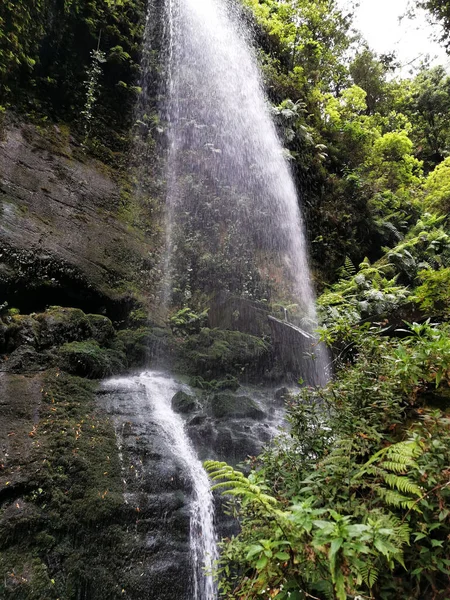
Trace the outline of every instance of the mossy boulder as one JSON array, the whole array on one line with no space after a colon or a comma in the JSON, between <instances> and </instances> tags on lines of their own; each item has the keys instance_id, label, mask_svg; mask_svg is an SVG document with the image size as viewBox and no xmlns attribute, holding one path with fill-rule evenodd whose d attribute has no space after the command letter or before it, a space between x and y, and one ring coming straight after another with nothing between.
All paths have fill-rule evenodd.
<instances>
[{"instance_id":1,"label":"mossy boulder","mask_svg":"<svg viewBox=\"0 0 450 600\"><path fill-rule=\"evenodd\" d=\"M101 345L107 344L115 335L115 330L111 321L109 318L103 315L93 314L87 314L86 317L90 326L91 333L90 337L91 337Z\"/></svg>"},{"instance_id":2,"label":"mossy boulder","mask_svg":"<svg viewBox=\"0 0 450 600\"><path fill-rule=\"evenodd\" d=\"M141 327L137 329L128 329L122 330L117 333L117 339L113 346L118 348L120 347L126 355L130 367L137 367L145 365L152 359L157 358L166 358L170 356L174 353L174 339L170 330L158 327Z\"/></svg>"},{"instance_id":3,"label":"mossy boulder","mask_svg":"<svg viewBox=\"0 0 450 600\"><path fill-rule=\"evenodd\" d=\"M9 356L7 361L4 362L0 367L0 371L5 371L11 373L26 373L44 370L44 369L50 367L53 361L53 357L50 352L46 351L42 352L38 352L35 348L24 344L15 349Z\"/></svg>"},{"instance_id":4,"label":"mossy boulder","mask_svg":"<svg viewBox=\"0 0 450 600\"><path fill-rule=\"evenodd\" d=\"M126 355L119 351L114 349L102 348L94 339L82 342L72 342L61 346L58 353L60 366L70 374L91 378L103 378L123 371L127 365Z\"/></svg>"},{"instance_id":5,"label":"mossy boulder","mask_svg":"<svg viewBox=\"0 0 450 600\"><path fill-rule=\"evenodd\" d=\"M239 396L225 392L213 395L210 402L212 415L216 418L248 418L258 420L262 420L266 416L264 411L260 408L256 402L250 398L245 396Z\"/></svg>"},{"instance_id":6,"label":"mossy boulder","mask_svg":"<svg viewBox=\"0 0 450 600\"><path fill-rule=\"evenodd\" d=\"M179 390L173 397L171 403L173 410L178 413L187 414L191 413L198 409L198 403L195 397L181 390Z\"/></svg>"},{"instance_id":7,"label":"mossy boulder","mask_svg":"<svg viewBox=\"0 0 450 600\"><path fill-rule=\"evenodd\" d=\"M27 315L14 314L5 316L2 321L3 323L2 329L3 335L0 336L3 340L2 350L7 353L11 352L22 345L35 346L38 344L39 334L39 325L35 319Z\"/></svg>"},{"instance_id":8,"label":"mossy boulder","mask_svg":"<svg viewBox=\"0 0 450 600\"><path fill-rule=\"evenodd\" d=\"M199 334L190 336L181 342L180 353L183 363L184 371L208 377L226 375L239 375L258 372L267 361L270 349L269 345L264 339L237 331L203 328Z\"/></svg>"},{"instance_id":9,"label":"mossy boulder","mask_svg":"<svg viewBox=\"0 0 450 600\"><path fill-rule=\"evenodd\" d=\"M68 342L85 340L92 337L92 328L88 317L82 310L75 308L67 308L55 306L47 310L43 313L36 315L35 319L39 324L39 345L42 349L60 345Z\"/></svg>"}]
</instances>

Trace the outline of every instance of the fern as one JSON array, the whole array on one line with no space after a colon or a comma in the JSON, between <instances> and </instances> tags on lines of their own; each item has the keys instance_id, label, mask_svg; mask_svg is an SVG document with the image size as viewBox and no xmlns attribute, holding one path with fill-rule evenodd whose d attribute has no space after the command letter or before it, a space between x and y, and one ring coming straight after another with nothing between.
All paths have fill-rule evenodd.
<instances>
[{"instance_id":1,"label":"fern","mask_svg":"<svg viewBox=\"0 0 450 600\"><path fill-rule=\"evenodd\" d=\"M378 578L379 572L377 568L373 565L369 563L365 563L361 561L358 561L357 565L359 573L361 576L362 580L370 589L374 586Z\"/></svg>"},{"instance_id":2,"label":"fern","mask_svg":"<svg viewBox=\"0 0 450 600\"><path fill-rule=\"evenodd\" d=\"M221 489L228 495L238 497L244 501L261 504L268 512L273 512L278 505L278 501L273 497L264 493L261 487L251 482L244 474L230 466L227 463L209 460L204 463L205 468L213 481L223 480L213 485L212 490Z\"/></svg>"},{"instance_id":3,"label":"fern","mask_svg":"<svg viewBox=\"0 0 450 600\"><path fill-rule=\"evenodd\" d=\"M358 473L353 477L353 483L362 485L371 488L387 505L420 512L416 499L422 496L422 489L408 477L408 470L417 466L415 461L423 452L419 443L413 439L405 442L400 442L382 449L372 456Z\"/></svg>"},{"instance_id":4,"label":"fern","mask_svg":"<svg viewBox=\"0 0 450 600\"><path fill-rule=\"evenodd\" d=\"M341 268L339 272L340 277L344 279L349 279L355 275L357 271L353 263L350 258L346 256L344 261L344 265Z\"/></svg>"}]
</instances>

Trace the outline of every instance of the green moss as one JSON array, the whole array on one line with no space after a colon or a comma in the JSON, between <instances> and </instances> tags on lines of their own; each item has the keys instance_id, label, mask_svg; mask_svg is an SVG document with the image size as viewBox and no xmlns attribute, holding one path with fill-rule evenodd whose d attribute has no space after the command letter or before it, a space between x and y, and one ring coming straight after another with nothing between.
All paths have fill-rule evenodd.
<instances>
[{"instance_id":1,"label":"green moss","mask_svg":"<svg viewBox=\"0 0 450 600\"><path fill-rule=\"evenodd\" d=\"M135 327L139 327L144 326L148 323L149 318L148 311L143 308L137 308L139 309L132 310L129 315L128 319L131 325Z\"/></svg>"},{"instance_id":2,"label":"green moss","mask_svg":"<svg viewBox=\"0 0 450 600\"><path fill-rule=\"evenodd\" d=\"M126 357L123 353L116 349L110 349L102 348L96 341L91 340L82 342L72 342L64 345L58 350L60 367L72 374L92 378L102 378L119 372L123 370L127 363Z\"/></svg>"},{"instance_id":3,"label":"green moss","mask_svg":"<svg viewBox=\"0 0 450 600\"><path fill-rule=\"evenodd\" d=\"M22 467L30 470L29 482L21 497L3 505L0 514L0 598L7 600L75 600L81 597L88 597L93 600L120 598L127 560L127 525L122 523L122 508L123 504L121 473L113 427L107 416L95 406L95 383L52 370L46 377L42 389L42 399L40 420L35 429L29 465Z\"/></svg>"},{"instance_id":4,"label":"green moss","mask_svg":"<svg viewBox=\"0 0 450 600\"><path fill-rule=\"evenodd\" d=\"M209 377L223 374L238 375L257 371L269 352L269 346L263 339L237 331L233 331L203 328L199 334L191 336L182 341L180 351L184 369L191 373Z\"/></svg>"},{"instance_id":5,"label":"green moss","mask_svg":"<svg viewBox=\"0 0 450 600\"><path fill-rule=\"evenodd\" d=\"M115 333L114 328L110 319L103 315L93 314L88 314L86 316L90 326L92 338L100 344L105 344L114 337Z\"/></svg>"},{"instance_id":6,"label":"green moss","mask_svg":"<svg viewBox=\"0 0 450 600\"><path fill-rule=\"evenodd\" d=\"M200 376L194 376L190 378L189 383L190 386L199 388L205 390L217 391L226 390L236 391L240 386L238 379L235 377L230 375L226 375L225 378L217 380L216 379L210 380L206 380Z\"/></svg>"},{"instance_id":7,"label":"green moss","mask_svg":"<svg viewBox=\"0 0 450 600\"><path fill-rule=\"evenodd\" d=\"M86 339L92 336L92 329L88 318L82 310L75 308L68 308L57 306L52 306L43 313L36 315L36 319L40 326L40 347L47 347L56 346L66 342L77 341Z\"/></svg>"},{"instance_id":8,"label":"green moss","mask_svg":"<svg viewBox=\"0 0 450 600\"><path fill-rule=\"evenodd\" d=\"M167 358L173 355L175 351L175 341L170 330L164 328L154 327L141 327L135 330L129 329L119 331L117 335L117 340L112 347L122 350L126 355L128 362L128 366L133 367L143 366L153 359L158 358Z\"/></svg>"}]
</instances>

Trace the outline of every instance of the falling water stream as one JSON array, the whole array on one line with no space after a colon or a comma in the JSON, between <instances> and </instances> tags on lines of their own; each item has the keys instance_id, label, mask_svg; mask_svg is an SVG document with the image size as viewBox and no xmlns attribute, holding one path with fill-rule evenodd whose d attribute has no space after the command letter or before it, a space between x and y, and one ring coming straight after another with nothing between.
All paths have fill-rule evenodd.
<instances>
[{"instance_id":1,"label":"falling water stream","mask_svg":"<svg viewBox=\"0 0 450 600\"><path fill-rule=\"evenodd\" d=\"M218 558L217 547L217 540L214 527L214 509L213 498L208 477L187 435L182 418L171 409L171 398L181 387L171 377L164 374L149 372L140 374L140 381L145 387L147 396L152 406L152 417L160 427L162 435L181 462L193 485L193 497L191 502L190 542L193 564L193 600L213 600L216 596L216 587L211 574L212 563Z\"/></svg>"},{"instance_id":2,"label":"falling water stream","mask_svg":"<svg viewBox=\"0 0 450 600\"><path fill-rule=\"evenodd\" d=\"M245 24L235 2L228 0L166 0L167 20L169 24L168 89L165 109L169 126L168 187L167 197L169 246L174 243L173 226L180 222L181 213L190 212L205 236L209 234L208 230L224 223L233 228L245 236L245 242L255 254L263 255L276 265L278 261L284 270L285 281L293 298L302 303L304 311L314 317L314 296L310 281L303 229L297 194L285 153L279 140L264 93L257 61ZM223 244L214 249L225 256L232 251Z\"/></svg>"},{"instance_id":3,"label":"falling water stream","mask_svg":"<svg viewBox=\"0 0 450 600\"><path fill-rule=\"evenodd\" d=\"M171 401L175 393L188 388L174 379L171 375L163 372L147 371L135 377L109 379L105 384L105 388L135 388L144 387L145 395L134 408L137 416L153 423L158 427L160 436L181 467L184 474L191 483L192 487L190 503L190 541L192 572L192 582L186 582L186 587L192 587L192 600L214 600L216 596L216 586L211 573L214 562L218 557L217 538L214 526L214 502L208 477L187 434L183 419L171 408ZM135 394L135 401L138 402L139 394Z\"/></svg>"}]
</instances>

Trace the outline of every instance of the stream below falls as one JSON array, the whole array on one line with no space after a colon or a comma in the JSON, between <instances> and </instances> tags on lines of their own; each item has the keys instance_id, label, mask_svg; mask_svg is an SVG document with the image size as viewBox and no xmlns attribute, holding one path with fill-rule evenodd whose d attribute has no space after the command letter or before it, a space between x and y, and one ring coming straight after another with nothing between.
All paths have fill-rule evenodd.
<instances>
[{"instance_id":1,"label":"stream below falls","mask_svg":"<svg viewBox=\"0 0 450 600\"><path fill-rule=\"evenodd\" d=\"M202 465L202 460L208 458L225 460L234 464L260 451L263 445L275 436L284 416L283 402L275 398L275 390L247 386L226 395L237 399L237 406L249 405L252 410L218 417L214 415L214 403L219 395L195 390L168 373L159 371L146 371L136 375L111 379L104 382L101 392L101 401L111 416L115 427L121 462L125 502L133 518L129 526L134 528L136 547L130 567L142 581L142 600L216 600L217 587L211 574L211 568L218 557L217 541L219 536L228 535L236 531L236 523L223 513L220 498L214 498L208 477ZM194 408L184 414L176 413L172 406L172 400L179 391L192 399Z\"/></svg>"}]
</instances>

